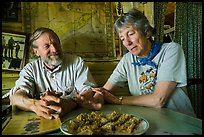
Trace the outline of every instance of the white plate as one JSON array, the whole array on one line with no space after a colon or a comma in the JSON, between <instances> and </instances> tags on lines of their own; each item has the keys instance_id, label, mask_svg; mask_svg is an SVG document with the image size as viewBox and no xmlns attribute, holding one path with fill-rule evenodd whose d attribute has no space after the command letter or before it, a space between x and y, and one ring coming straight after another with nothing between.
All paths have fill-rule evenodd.
<instances>
[{"instance_id":1,"label":"white plate","mask_svg":"<svg viewBox=\"0 0 204 137\"><path fill-rule=\"evenodd\" d=\"M141 135L145 133L148 129L149 127L149 123L146 119L133 115L134 116L143 120L141 122L135 131L134 130L133 135ZM68 122L73 119L77 117L72 117L70 118L69 118L61 124L60 129L65 135L72 135L71 132L70 134L67 128ZM121 135L121 133L116 133L113 135Z\"/></svg>"}]
</instances>

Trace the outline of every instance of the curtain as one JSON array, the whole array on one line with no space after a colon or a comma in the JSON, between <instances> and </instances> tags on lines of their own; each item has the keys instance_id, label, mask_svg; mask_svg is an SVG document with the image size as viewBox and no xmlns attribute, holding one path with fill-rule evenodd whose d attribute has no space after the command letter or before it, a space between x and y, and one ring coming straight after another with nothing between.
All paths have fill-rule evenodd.
<instances>
[{"instance_id":1,"label":"curtain","mask_svg":"<svg viewBox=\"0 0 204 137\"><path fill-rule=\"evenodd\" d=\"M165 14L166 10L167 2L155 2L154 7L154 20L155 38L153 38L157 41L161 41L161 42L163 41L164 29Z\"/></svg>"},{"instance_id":2,"label":"curtain","mask_svg":"<svg viewBox=\"0 0 204 137\"><path fill-rule=\"evenodd\" d=\"M188 93L194 108L197 115L197 117L201 118L202 116L201 111L202 113L202 105L201 107L202 101L202 86L201 82L202 78L202 64L201 60L202 54L202 2L176 2L176 7L175 26L175 30L174 41L180 44L182 47L184 51L186 59L187 69L187 76L188 80L194 79L195 80L200 80L200 82L198 81L194 81L195 84L191 85L193 86L188 86Z\"/></svg>"}]
</instances>

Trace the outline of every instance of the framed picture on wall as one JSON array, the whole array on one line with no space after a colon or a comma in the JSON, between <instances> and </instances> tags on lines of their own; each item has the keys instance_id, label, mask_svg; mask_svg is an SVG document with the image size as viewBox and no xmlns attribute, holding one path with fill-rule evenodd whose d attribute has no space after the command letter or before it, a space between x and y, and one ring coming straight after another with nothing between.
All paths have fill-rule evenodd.
<instances>
[{"instance_id":1,"label":"framed picture on wall","mask_svg":"<svg viewBox=\"0 0 204 137\"><path fill-rule=\"evenodd\" d=\"M2 35L2 70L6 70L19 71L22 69L26 62L27 54L28 54L29 44L28 45L29 34L21 32L4 32L3 30Z\"/></svg>"},{"instance_id":2,"label":"framed picture on wall","mask_svg":"<svg viewBox=\"0 0 204 137\"><path fill-rule=\"evenodd\" d=\"M10 2L6 1L8 2L3 2L2 5L3 14L2 15L2 20L5 21L12 21L17 22L19 17L18 16L20 8L19 5L20 7L20 2Z\"/></svg>"}]
</instances>

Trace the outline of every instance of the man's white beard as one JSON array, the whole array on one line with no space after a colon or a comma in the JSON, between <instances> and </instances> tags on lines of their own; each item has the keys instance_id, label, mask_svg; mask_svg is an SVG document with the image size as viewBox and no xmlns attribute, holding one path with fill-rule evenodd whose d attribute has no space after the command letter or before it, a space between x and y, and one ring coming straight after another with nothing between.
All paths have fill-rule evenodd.
<instances>
[{"instance_id":1,"label":"man's white beard","mask_svg":"<svg viewBox=\"0 0 204 137\"><path fill-rule=\"evenodd\" d=\"M52 67L55 67L61 64L62 62L62 57L59 55L54 55L56 56L51 56L44 61L48 64L46 65L48 65Z\"/></svg>"}]
</instances>

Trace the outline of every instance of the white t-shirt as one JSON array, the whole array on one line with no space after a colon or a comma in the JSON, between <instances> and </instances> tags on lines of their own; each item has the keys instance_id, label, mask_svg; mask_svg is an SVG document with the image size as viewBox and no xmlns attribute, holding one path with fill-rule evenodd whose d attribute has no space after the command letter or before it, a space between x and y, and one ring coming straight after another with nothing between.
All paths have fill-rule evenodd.
<instances>
[{"instance_id":1,"label":"white t-shirt","mask_svg":"<svg viewBox=\"0 0 204 137\"><path fill-rule=\"evenodd\" d=\"M140 66L135 66L131 63L137 62L136 56L135 56L129 52L124 55L107 81L118 86L125 86L125 84L128 84L129 90L131 95L135 96L145 94L149 94L153 93L154 87L158 81L173 81L177 82L177 85L175 91L171 96L167 102L165 107L191 115L195 116L190 100L186 94L183 89L187 84L186 67L186 63L184 53L181 46L174 42L169 43L163 43L159 52L152 60L158 67L157 69L153 67L148 65Z\"/></svg>"},{"instance_id":2,"label":"white t-shirt","mask_svg":"<svg viewBox=\"0 0 204 137\"><path fill-rule=\"evenodd\" d=\"M63 64L60 65L55 69L53 71L49 71L45 66L40 58L34 61L29 63L24 67L20 73L20 78L16 81L15 85L16 86L11 89L10 94L10 98L16 90L20 88L24 89L25 90L33 97L38 98L40 94L42 94L48 89L51 91L66 92L64 91L71 90L73 87L76 88L79 93L82 93L83 91L95 86L96 86L96 84L87 66L81 57L69 54L65 54L63 59Z\"/></svg>"}]
</instances>

